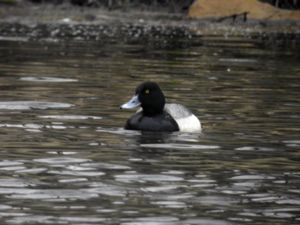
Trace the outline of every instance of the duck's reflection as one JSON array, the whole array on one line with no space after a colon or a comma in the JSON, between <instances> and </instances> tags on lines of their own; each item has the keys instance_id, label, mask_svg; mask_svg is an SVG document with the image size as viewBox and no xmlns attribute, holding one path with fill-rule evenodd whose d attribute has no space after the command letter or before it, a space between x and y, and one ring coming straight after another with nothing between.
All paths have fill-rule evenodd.
<instances>
[{"instance_id":1,"label":"duck's reflection","mask_svg":"<svg viewBox=\"0 0 300 225\"><path fill-rule=\"evenodd\" d=\"M170 140L172 136L172 133L168 132L156 132L142 131L140 135L138 136L136 136L136 142L140 145L146 144L161 143L168 143Z\"/></svg>"},{"instance_id":2,"label":"duck's reflection","mask_svg":"<svg viewBox=\"0 0 300 225\"><path fill-rule=\"evenodd\" d=\"M141 145L146 144L171 143L183 142L186 143L194 143L199 141L201 136L201 134L195 133L172 132L150 132L142 131L136 138L137 143Z\"/></svg>"}]
</instances>

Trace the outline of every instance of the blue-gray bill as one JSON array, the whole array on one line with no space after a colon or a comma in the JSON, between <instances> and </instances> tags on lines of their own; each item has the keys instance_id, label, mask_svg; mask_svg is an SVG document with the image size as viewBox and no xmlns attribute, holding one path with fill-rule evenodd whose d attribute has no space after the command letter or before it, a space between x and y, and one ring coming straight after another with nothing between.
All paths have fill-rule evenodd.
<instances>
[{"instance_id":1,"label":"blue-gray bill","mask_svg":"<svg viewBox=\"0 0 300 225\"><path fill-rule=\"evenodd\" d=\"M121 109L130 109L135 108L139 106L140 106L141 103L140 102L137 95L134 96L126 103L120 106Z\"/></svg>"}]
</instances>

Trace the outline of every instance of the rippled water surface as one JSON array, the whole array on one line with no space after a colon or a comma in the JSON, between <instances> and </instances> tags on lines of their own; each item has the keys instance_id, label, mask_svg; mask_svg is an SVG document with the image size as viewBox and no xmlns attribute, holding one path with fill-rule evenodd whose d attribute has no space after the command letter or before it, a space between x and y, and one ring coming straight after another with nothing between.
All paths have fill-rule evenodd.
<instances>
[{"instance_id":1,"label":"rippled water surface","mask_svg":"<svg viewBox=\"0 0 300 225\"><path fill-rule=\"evenodd\" d=\"M300 79L300 46L272 46L244 38L198 37L190 40L179 40L175 43L157 39L151 43L136 42L122 43L115 41L98 42L45 40L37 41L0 39L0 224L76 224L171 225L300 224L300 166L299 161L300 135ZM203 134L173 133L143 133L123 130L123 124L134 111L121 111L118 107L132 96L135 86L145 80L158 81L170 102L182 103L191 109L202 121L204 130Z\"/></svg>"}]
</instances>

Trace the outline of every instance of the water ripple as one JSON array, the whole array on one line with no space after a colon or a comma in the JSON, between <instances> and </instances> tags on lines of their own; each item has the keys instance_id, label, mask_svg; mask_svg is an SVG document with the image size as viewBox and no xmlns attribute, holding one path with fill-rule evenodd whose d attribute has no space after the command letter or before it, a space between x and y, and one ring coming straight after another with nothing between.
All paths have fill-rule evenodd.
<instances>
[{"instance_id":1,"label":"water ripple","mask_svg":"<svg viewBox=\"0 0 300 225\"><path fill-rule=\"evenodd\" d=\"M183 202L177 201L155 201L150 203L154 205L159 205L160 207L173 208L186 208L187 206L187 204Z\"/></svg>"},{"instance_id":2,"label":"water ripple","mask_svg":"<svg viewBox=\"0 0 300 225\"><path fill-rule=\"evenodd\" d=\"M13 178L9 178L7 179L0 179L0 187L21 187L34 186L34 184L24 180L20 179Z\"/></svg>"},{"instance_id":3,"label":"water ripple","mask_svg":"<svg viewBox=\"0 0 300 225\"><path fill-rule=\"evenodd\" d=\"M78 171L62 170L52 170L48 171L49 174L58 175L64 175L77 176L92 177L96 177L105 175L105 173L104 172L84 171Z\"/></svg>"},{"instance_id":4,"label":"water ripple","mask_svg":"<svg viewBox=\"0 0 300 225\"><path fill-rule=\"evenodd\" d=\"M162 143L163 144L158 143L159 144L155 143L151 144L142 144L140 145L141 147L165 149L170 149L183 150L181 149L188 150L204 150L215 149L219 149L220 147L221 146L211 145L201 145L185 144L167 143L166 144Z\"/></svg>"},{"instance_id":5,"label":"water ripple","mask_svg":"<svg viewBox=\"0 0 300 225\"><path fill-rule=\"evenodd\" d=\"M4 101L0 102L0 110L22 110L41 109L60 109L69 108L73 106L72 104L55 102L51 102L35 101Z\"/></svg>"},{"instance_id":6,"label":"water ripple","mask_svg":"<svg viewBox=\"0 0 300 225\"><path fill-rule=\"evenodd\" d=\"M48 82L52 83L51 82L55 83L72 82L76 82L79 80L75 79L64 78L54 77L23 77L19 79L23 81L38 82Z\"/></svg>"},{"instance_id":7,"label":"water ripple","mask_svg":"<svg viewBox=\"0 0 300 225\"><path fill-rule=\"evenodd\" d=\"M128 191L126 188L108 184L97 182L95 182L90 185L91 189L90 187L87 191L92 193L96 193L100 195L112 196L119 197L124 197L127 195Z\"/></svg>"},{"instance_id":8,"label":"water ripple","mask_svg":"<svg viewBox=\"0 0 300 225\"><path fill-rule=\"evenodd\" d=\"M138 218L135 218L133 221L121 223L121 225L156 225L173 225L179 224L176 222L179 222L179 219L175 217L142 217Z\"/></svg>"},{"instance_id":9,"label":"water ripple","mask_svg":"<svg viewBox=\"0 0 300 225\"><path fill-rule=\"evenodd\" d=\"M238 175L240 176L236 176L229 178L232 180L257 180L274 179L276 178L272 176L262 175Z\"/></svg>"},{"instance_id":10,"label":"water ripple","mask_svg":"<svg viewBox=\"0 0 300 225\"><path fill-rule=\"evenodd\" d=\"M115 175L115 179L118 181L125 182L125 183L138 182L149 182L147 181L156 182L169 182L182 181L183 179L183 178L176 176L172 176L156 174L121 174L119 175Z\"/></svg>"},{"instance_id":11,"label":"water ripple","mask_svg":"<svg viewBox=\"0 0 300 225\"><path fill-rule=\"evenodd\" d=\"M39 118L50 119L67 120L85 120L92 119L97 120L102 119L102 117L96 116L80 115L46 115L42 116L39 116Z\"/></svg>"},{"instance_id":12,"label":"water ripple","mask_svg":"<svg viewBox=\"0 0 300 225\"><path fill-rule=\"evenodd\" d=\"M34 159L35 162L51 164L52 165L66 164L81 163L91 161L87 159L83 159L68 157L51 157L49 158Z\"/></svg>"},{"instance_id":13,"label":"water ripple","mask_svg":"<svg viewBox=\"0 0 300 225\"><path fill-rule=\"evenodd\" d=\"M7 197L14 199L36 199L54 201L63 202L61 201L66 201L66 199L71 200L77 200L81 199L84 200L98 197L98 194L96 193L89 192L85 189L50 189L46 190L42 189L17 189L5 190L2 188L0 188L0 193L2 193L11 194L8 196L7 194Z\"/></svg>"},{"instance_id":14,"label":"water ripple","mask_svg":"<svg viewBox=\"0 0 300 225\"><path fill-rule=\"evenodd\" d=\"M17 217L10 219L7 220L8 223L13 224L63 224L68 224L72 223L81 224L98 224L98 223L106 221L108 219L103 218L93 217L84 217L72 216L74 217L68 216L70 217L65 216L57 217L53 216L33 215L26 215L22 214Z\"/></svg>"},{"instance_id":15,"label":"water ripple","mask_svg":"<svg viewBox=\"0 0 300 225\"><path fill-rule=\"evenodd\" d=\"M98 168L99 170L99 168L103 169L118 170L127 170L131 169L131 167L122 165L115 164L109 163L82 163L81 166L86 167Z\"/></svg>"}]
</instances>

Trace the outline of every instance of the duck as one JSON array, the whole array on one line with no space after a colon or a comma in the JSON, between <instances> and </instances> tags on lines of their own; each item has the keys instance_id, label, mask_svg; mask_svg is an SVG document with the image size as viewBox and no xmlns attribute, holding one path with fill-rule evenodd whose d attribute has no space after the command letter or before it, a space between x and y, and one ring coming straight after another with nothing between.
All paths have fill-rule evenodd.
<instances>
[{"instance_id":1,"label":"duck","mask_svg":"<svg viewBox=\"0 0 300 225\"><path fill-rule=\"evenodd\" d=\"M174 103L166 103L165 97L161 89L157 83L151 81L147 81L137 85L134 96L127 102L120 106L121 109L130 109L140 107L138 111L128 119L125 125L125 130L155 131L153 132L174 132L176 131L183 132L200 133L202 130L201 122L191 111L184 106L180 104Z\"/></svg>"}]
</instances>

